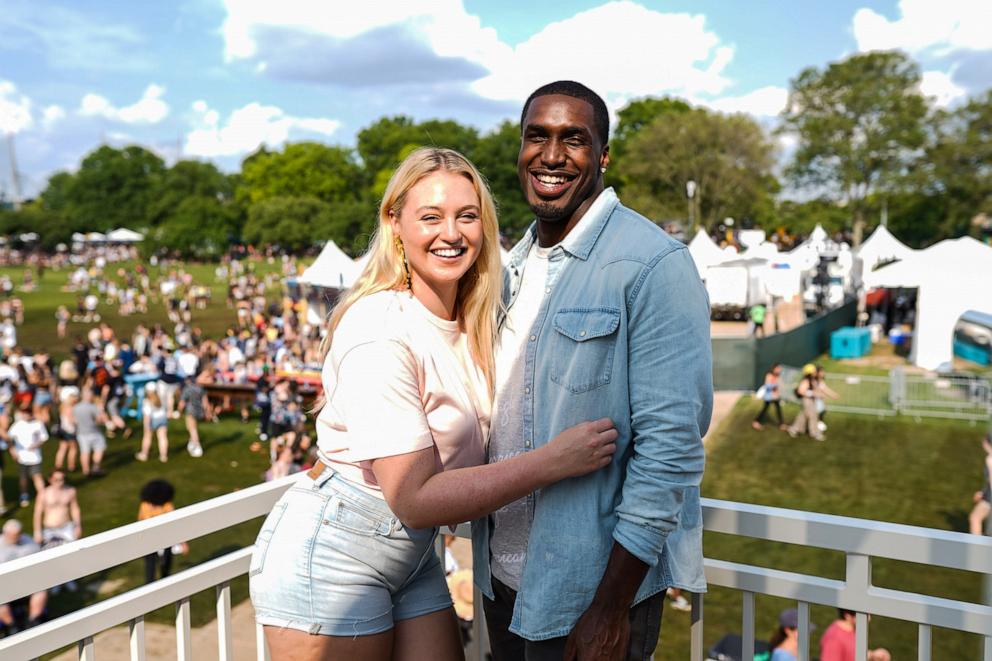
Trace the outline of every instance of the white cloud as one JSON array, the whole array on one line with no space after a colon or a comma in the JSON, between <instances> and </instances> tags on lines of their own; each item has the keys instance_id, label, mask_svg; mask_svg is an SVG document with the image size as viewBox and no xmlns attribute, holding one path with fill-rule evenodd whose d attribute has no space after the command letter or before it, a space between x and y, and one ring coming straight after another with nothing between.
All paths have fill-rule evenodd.
<instances>
[{"instance_id":1,"label":"white cloud","mask_svg":"<svg viewBox=\"0 0 992 661\"><path fill-rule=\"evenodd\" d=\"M55 104L44 107L42 114L42 125L47 129L51 127L66 117L66 112L60 105Z\"/></svg>"},{"instance_id":2,"label":"white cloud","mask_svg":"<svg viewBox=\"0 0 992 661\"><path fill-rule=\"evenodd\" d=\"M80 107L78 111L81 116L98 116L109 120L132 124L155 124L164 119L169 113L169 105L162 100L166 88L156 84L150 84L145 90L141 98L133 104L119 108L115 107L107 98L95 93L88 93L82 98Z\"/></svg>"},{"instance_id":3,"label":"white cloud","mask_svg":"<svg viewBox=\"0 0 992 661\"><path fill-rule=\"evenodd\" d=\"M287 115L282 109L253 102L232 112L222 124L219 112L210 108L204 100L198 100L192 104L194 128L187 136L184 148L184 154L199 157L216 157L246 154L262 145L276 146L287 141L291 132L300 131L330 136L340 127L340 121L324 118L304 118Z\"/></svg>"},{"instance_id":4,"label":"white cloud","mask_svg":"<svg viewBox=\"0 0 992 661\"><path fill-rule=\"evenodd\" d=\"M0 80L0 133L18 133L33 126L32 101L26 96L17 92L17 88L12 82Z\"/></svg>"},{"instance_id":5,"label":"white cloud","mask_svg":"<svg viewBox=\"0 0 992 661\"><path fill-rule=\"evenodd\" d=\"M921 77L920 90L924 95L933 97L937 106L944 108L967 96L967 90L953 82L951 75L940 71L924 71Z\"/></svg>"},{"instance_id":6,"label":"white cloud","mask_svg":"<svg viewBox=\"0 0 992 661\"><path fill-rule=\"evenodd\" d=\"M740 96L720 98L712 101L703 101L702 103L718 111L726 113L744 113L759 117L775 117L786 107L789 92L785 88L774 86L767 86Z\"/></svg>"},{"instance_id":7,"label":"white cloud","mask_svg":"<svg viewBox=\"0 0 992 661\"><path fill-rule=\"evenodd\" d=\"M633 2L621 1L608 3L547 26L540 32L512 49L512 53L488 64L493 74L473 84L474 89L484 96L502 99L521 99L541 84L557 79L579 79L610 100L667 93L690 96L700 93L718 94L730 83L723 75L723 70L733 57L733 48L721 44L717 35L706 28L704 15L656 12Z\"/></svg>"},{"instance_id":8,"label":"white cloud","mask_svg":"<svg viewBox=\"0 0 992 661\"><path fill-rule=\"evenodd\" d=\"M376 49L384 46L369 37L391 38L398 59L415 43L429 50L436 59L423 58L424 66L435 68L438 81L456 84L450 72L455 69L479 96L493 100L523 100L535 87L559 78L578 79L603 95L613 108L634 97L669 93L690 96L721 93L731 82L723 74L735 51L708 28L703 14L656 12L629 0L609 2L544 27L540 32L514 47L500 40L494 29L482 27L478 17L467 12L461 0L388 0L377 2L375 11L357 12L346 3L315 3L305 0L225 0L227 15L222 28L227 60L247 60L259 72L278 77L309 72L306 79L352 85L341 72L327 70L334 62L316 67L312 61L320 41L342 48L346 58L351 47L365 49L382 61L376 76L383 77L382 69L398 72L399 80L379 81L400 85L410 75ZM472 66L455 68L455 61Z\"/></svg>"},{"instance_id":9,"label":"white cloud","mask_svg":"<svg viewBox=\"0 0 992 661\"><path fill-rule=\"evenodd\" d=\"M981 50L992 49L992 4L986 0L944 0L937 2L930 0L899 0L899 18L891 20L869 8L859 9L854 15L852 28L860 51L901 49L914 53L932 49L935 54L944 54L956 50Z\"/></svg>"}]
</instances>

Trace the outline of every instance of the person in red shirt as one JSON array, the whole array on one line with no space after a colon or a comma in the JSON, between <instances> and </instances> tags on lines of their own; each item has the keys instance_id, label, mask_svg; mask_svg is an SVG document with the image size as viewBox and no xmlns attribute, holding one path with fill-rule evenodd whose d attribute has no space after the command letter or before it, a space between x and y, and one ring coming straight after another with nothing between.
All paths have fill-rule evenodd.
<instances>
[{"instance_id":1,"label":"person in red shirt","mask_svg":"<svg viewBox=\"0 0 992 661\"><path fill-rule=\"evenodd\" d=\"M825 630L820 642L820 661L854 661L856 648L856 612L838 608L838 618ZM868 651L868 661L891 661L891 654L885 648L877 648Z\"/></svg>"}]
</instances>

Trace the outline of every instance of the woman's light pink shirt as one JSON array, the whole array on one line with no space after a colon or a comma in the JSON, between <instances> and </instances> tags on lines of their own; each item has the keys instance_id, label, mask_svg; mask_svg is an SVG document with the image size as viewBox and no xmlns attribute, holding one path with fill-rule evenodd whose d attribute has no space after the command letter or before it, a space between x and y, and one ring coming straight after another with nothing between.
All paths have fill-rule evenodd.
<instances>
[{"instance_id":1,"label":"woman's light pink shirt","mask_svg":"<svg viewBox=\"0 0 992 661\"><path fill-rule=\"evenodd\" d=\"M485 461L485 440L488 433L491 404L484 375L470 356L465 334L459 330L458 323L436 317L408 292L386 291L362 298L348 309L337 328L323 366L322 378L326 401L316 420L318 450L345 478L382 496L370 465L373 459L433 448L438 470L478 465Z\"/></svg>"}]
</instances>

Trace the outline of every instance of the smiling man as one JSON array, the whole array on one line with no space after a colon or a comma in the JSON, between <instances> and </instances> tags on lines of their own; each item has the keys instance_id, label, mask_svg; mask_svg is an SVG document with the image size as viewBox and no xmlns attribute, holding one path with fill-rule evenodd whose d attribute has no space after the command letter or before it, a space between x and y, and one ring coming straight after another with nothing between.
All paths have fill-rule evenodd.
<instances>
[{"instance_id":1,"label":"smiling man","mask_svg":"<svg viewBox=\"0 0 992 661\"><path fill-rule=\"evenodd\" d=\"M559 81L537 89L523 106L518 171L523 193L537 220L511 254L504 283L505 308L496 368L496 396L488 461L499 462L543 444L565 428L587 419L610 417L620 434L613 463L600 471L550 486L498 511L474 526L475 577L485 596L485 610L495 661L561 659L649 659L657 644L665 588L704 591L699 490L704 464L702 440L710 419L712 399L709 310L705 292L687 249L645 218L621 204L612 188L604 189L603 176L609 164L607 108L600 97L578 82Z\"/></svg>"}]
</instances>

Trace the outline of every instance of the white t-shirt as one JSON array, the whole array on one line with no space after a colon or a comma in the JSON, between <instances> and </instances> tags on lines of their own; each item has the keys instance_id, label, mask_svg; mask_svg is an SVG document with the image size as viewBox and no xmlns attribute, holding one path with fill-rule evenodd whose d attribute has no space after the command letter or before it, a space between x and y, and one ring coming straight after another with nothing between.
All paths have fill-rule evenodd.
<instances>
[{"instance_id":1,"label":"white t-shirt","mask_svg":"<svg viewBox=\"0 0 992 661\"><path fill-rule=\"evenodd\" d=\"M40 420L18 420L10 426L8 433L14 442L17 453L17 460L19 464L27 466L39 465L42 461L41 447L49 437L46 427Z\"/></svg>"},{"instance_id":2,"label":"white t-shirt","mask_svg":"<svg viewBox=\"0 0 992 661\"><path fill-rule=\"evenodd\" d=\"M489 450L489 463L495 463L507 460L530 449L525 445L522 409L531 399L524 391L525 358L528 347L536 336L532 329L546 295L550 248L541 248L535 242L527 256L519 291L507 315L500 333L500 343L496 356L496 402L494 408ZM493 512L494 531L490 542L492 574L507 586L519 590L534 496L530 494Z\"/></svg>"},{"instance_id":3,"label":"white t-shirt","mask_svg":"<svg viewBox=\"0 0 992 661\"><path fill-rule=\"evenodd\" d=\"M436 317L408 292L386 291L363 297L348 309L336 330L321 373L326 401L316 420L319 451L345 478L382 497L371 466L371 460L434 447L438 470L483 464L491 405L484 375L471 356L464 333L460 331L458 323Z\"/></svg>"}]
</instances>

